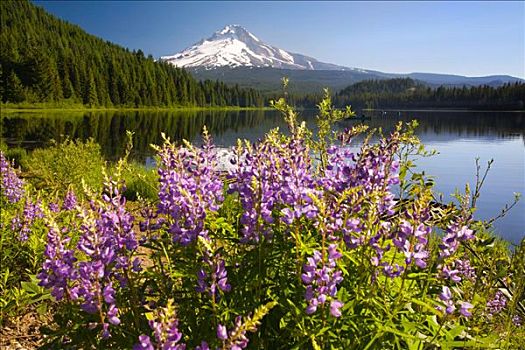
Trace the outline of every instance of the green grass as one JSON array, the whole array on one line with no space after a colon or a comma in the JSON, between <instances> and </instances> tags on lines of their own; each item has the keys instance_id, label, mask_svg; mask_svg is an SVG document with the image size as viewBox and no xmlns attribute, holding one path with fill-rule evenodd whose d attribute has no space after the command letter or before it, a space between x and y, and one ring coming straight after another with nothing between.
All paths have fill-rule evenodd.
<instances>
[{"instance_id":1,"label":"green grass","mask_svg":"<svg viewBox=\"0 0 525 350\"><path fill-rule=\"evenodd\" d=\"M144 106L140 107L106 107L102 106L90 107L82 104L74 103L32 103L34 104L24 103L17 104L9 103L1 103L1 113L20 112L32 112L39 113L45 111L54 112L58 112L62 111L66 112L79 111L77 112L94 111L215 111L260 110L271 109L268 107L250 107L228 106L183 106L161 107Z\"/></svg>"}]
</instances>

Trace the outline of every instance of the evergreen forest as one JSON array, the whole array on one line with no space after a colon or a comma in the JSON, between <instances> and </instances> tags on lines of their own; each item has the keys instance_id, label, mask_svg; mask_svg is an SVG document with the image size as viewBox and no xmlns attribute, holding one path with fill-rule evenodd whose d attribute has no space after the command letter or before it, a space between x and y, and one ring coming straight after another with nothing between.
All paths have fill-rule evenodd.
<instances>
[{"instance_id":1,"label":"evergreen forest","mask_svg":"<svg viewBox=\"0 0 525 350\"><path fill-rule=\"evenodd\" d=\"M349 86L338 92L334 99L335 105L342 106L350 104L355 107L362 108L443 108L476 109L523 110L525 105L525 83L507 83L498 87L494 87L486 85L466 87L444 86L432 88L419 81L408 78L396 78L398 79L362 81ZM316 101L313 97L306 97L300 104L311 105L310 101Z\"/></svg>"},{"instance_id":2,"label":"evergreen forest","mask_svg":"<svg viewBox=\"0 0 525 350\"><path fill-rule=\"evenodd\" d=\"M492 110L523 110L525 106L525 84L520 82L508 83L495 87L487 85L473 86L444 86L432 87L423 82L409 78L394 78L396 79L370 80L362 81L351 85L337 92L333 98L334 104L339 107L350 105L356 109L407 108L453 109ZM317 101L323 96L319 94L305 94L293 93L288 96L291 103L298 107L309 108L315 108Z\"/></svg>"},{"instance_id":3,"label":"evergreen forest","mask_svg":"<svg viewBox=\"0 0 525 350\"><path fill-rule=\"evenodd\" d=\"M156 61L151 55L146 57L141 50L132 51L87 33L78 26L59 19L49 14L43 9L26 0L20 1L0 1L1 46L0 55L0 97L2 102L34 104L81 104L93 107L130 107L227 106L254 107L263 105L263 98L255 89L242 89L237 86L230 86L218 81L197 81L187 72L164 62Z\"/></svg>"}]
</instances>

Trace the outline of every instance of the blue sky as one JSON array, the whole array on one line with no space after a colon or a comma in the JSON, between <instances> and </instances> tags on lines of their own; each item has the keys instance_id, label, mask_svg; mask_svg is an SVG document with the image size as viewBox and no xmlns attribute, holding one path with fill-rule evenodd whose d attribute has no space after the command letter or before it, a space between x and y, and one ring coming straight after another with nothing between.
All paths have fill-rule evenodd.
<instances>
[{"instance_id":1,"label":"blue sky","mask_svg":"<svg viewBox=\"0 0 525 350\"><path fill-rule=\"evenodd\" d=\"M329 63L397 73L420 72L451 73L471 76L506 74L525 78L525 1L503 2L470 1L466 2L312 2L266 2L241 2L199 1L185 2L137 1L34 1L50 12L80 26L88 32L131 49L141 49L146 53L157 57L176 53L229 24L241 24L263 41L289 51L305 54Z\"/></svg>"}]
</instances>

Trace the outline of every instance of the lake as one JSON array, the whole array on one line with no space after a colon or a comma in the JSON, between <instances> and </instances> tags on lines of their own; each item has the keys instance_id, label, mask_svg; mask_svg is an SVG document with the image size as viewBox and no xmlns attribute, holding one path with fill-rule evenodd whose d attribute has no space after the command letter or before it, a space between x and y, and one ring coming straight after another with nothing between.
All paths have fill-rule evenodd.
<instances>
[{"instance_id":1,"label":"lake","mask_svg":"<svg viewBox=\"0 0 525 350\"><path fill-rule=\"evenodd\" d=\"M437 190L448 200L455 189L463 190L467 182L474 188L476 169L475 160L478 156L484 168L490 159L495 159L483 188L475 217L481 219L487 219L497 215L506 203L512 203L515 192L525 193L525 112L411 111L389 111L385 113L367 113L373 117L364 122L372 127L382 127L384 131L392 130L398 120L408 121L414 119L420 121L417 133L428 149L435 149L440 153L434 157L417 160L418 168L435 177ZM156 112L133 111L129 112L76 112L44 113L8 113L1 116L2 140L12 147L22 147L28 149L49 145L51 140L62 141L65 137L85 139L92 137L99 143L106 158L115 159L122 155L126 142L126 129L135 132L133 158L151 165L153 152L149 144L159 144L163 141L160 135L162 131L173 140L187 139L198 143L203 124L207 126L217 146L228 147L236 143L238 137L257 141L269 130L276 127L286 130L286 124L278 113L270 111ZM525 197L507 215L495 222L495 231L504 238L517 244L525 234ZM301 116L310 126L314 125L315 111L301 111ZM356 122L344 121L337 124L336 129L342 130Z\"/></svg>"}]
</instances>

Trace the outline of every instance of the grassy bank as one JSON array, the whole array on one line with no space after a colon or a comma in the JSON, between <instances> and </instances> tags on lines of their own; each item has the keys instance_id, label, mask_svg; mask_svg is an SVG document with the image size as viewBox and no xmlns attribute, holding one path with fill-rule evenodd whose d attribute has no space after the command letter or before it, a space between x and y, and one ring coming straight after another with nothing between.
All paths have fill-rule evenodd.
<instances>
[{"instance_id":1,"label":"grassy bank","mask_svg":"<svg viewBox=\"0 0 525 350\"><path fill-rule=\"evenodd\" d=\"M160 108L145 107L141 108L2 108L0 114L17 112L20 113L31 113L54 112L109 112L113 111L117 112L136 111L153 111L151 112L160 111L241 111L264 110L271 110L266 107L182 107Z\"/></svg>"},{"instance_id":2,"label":"grassy bank","mask_svg":"<svg viewBox=\"0 0 525 350\"><path fill-rule=\"evenodd\" d=\"M3 103L1 106L1 113L10 113L17 112L30 113L53 112L76 112L119 111L119 112L126 111L235 111L258 110L269 110L269 107L250 107L228 106L186 106L156 107L147 106L139 107L102 107L104 106L91 107L80 104L51 104L47 103L29 104L21 104Z\"/></svg>"}]
</instances>

